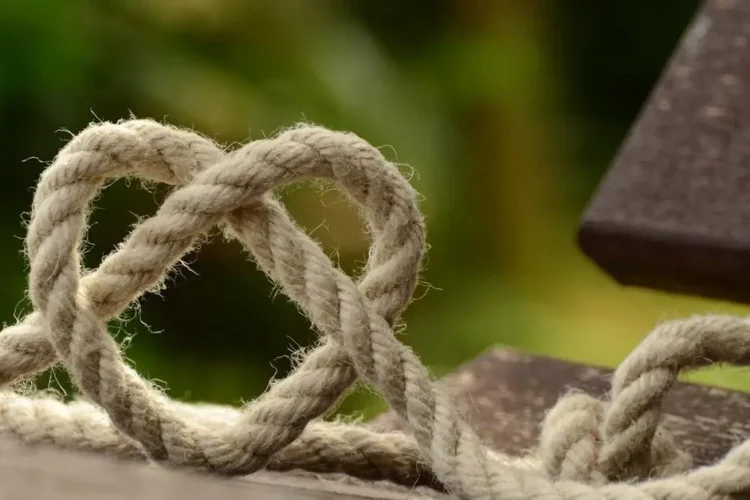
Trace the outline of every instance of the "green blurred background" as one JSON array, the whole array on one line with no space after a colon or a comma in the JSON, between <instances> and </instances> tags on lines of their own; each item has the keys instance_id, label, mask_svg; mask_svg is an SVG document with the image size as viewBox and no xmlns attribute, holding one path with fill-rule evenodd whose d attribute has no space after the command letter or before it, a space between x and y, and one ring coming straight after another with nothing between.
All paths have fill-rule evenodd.
<instances>
[{"instance_id":1,"label":"green blurred background","mask_svg":"<svg viewBox=\"0 0 750 500\"><path fill-rule=\"evenodd\" d=\"M402 337L439 376L497 343L561 358L615 366L658 321L691 313L745 310L739 306L620 287L585 259L574 244L577 219L697 7L697 0L630 1L531 0L6 0L0 4L0 136L6 179L0 185L0 258L5 263L0 308L6 323L29 309L24 297L26 265L22 257L23 215L28 209L36 178L69 137L91 121L146 116L193 128L225 143L262 137L301 120L353 131L380 147L393 160L415 168L414 184L424 196L431 249L418 299L405 315L408 327ZM123 339L135 333L126 353L142 374L162 382L174 397L236 404L262 393L270 377L288 372L290 352L314 339L306 321L243 256L236 244L215 241L188 259L194 273L182 272L162 297L150 295L116 328ZM291 212L349 272L361 265L368 249L357 216L338 195L305 187L284 194ZM118 182L98 201L86 265L93 266L125 236L137 217L153 213L160 196ZM750 387L750 377L737 369L703 372L696 379L739 388ZM383 407L373 395L363 390L347 400L342 410L372 414ZM66 385L61 369L42 377L42 384Z\"/></svg>"}]
</instances>

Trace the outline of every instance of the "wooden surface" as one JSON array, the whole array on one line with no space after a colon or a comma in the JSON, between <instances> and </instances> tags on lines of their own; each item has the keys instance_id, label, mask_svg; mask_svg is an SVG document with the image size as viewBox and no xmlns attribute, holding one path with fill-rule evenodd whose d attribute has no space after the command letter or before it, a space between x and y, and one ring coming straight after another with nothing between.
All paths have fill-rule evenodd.
<instances>
[{"instance_id":1,"label":"wooden surface","mask_svg":"<svg viewBox=\"0 0 750 500\"><path fill-rule=\"evenodd\" d=\"M43 447L25 447L10 439L0 439L0 499L5 500L185 500L189 499L224 500L321 500L334 498L338 500L362 500L368 498L387 500L404 500L414 497L400 490L353 484L332 480L324 481L319 479L269 473L263 473L252 479L221 479L202 475L164 469L135 462L120 462L98 456L64 451ZM421 493L420 497L430 498Z\"/></svg>"},{"instance_id":2,"label":"wooden surface","mask_svg":"<svg viewBox=\"0 0 750 500\"><path fill-rule=\"evenodd\" d=\"M620 283L750 303L750 287L745 286L750 278L750 3L746 0L707 0L680 44L599 188L583 218L578 238L582 250Z\"/></svg>"},{"instance_id":3,"label":"wooden surface","mask_svg":"<svg viewBox=\"0 0 750 500\"><path fill-rule=\"evenodd\" d=\"M469 420L482 438L498 450L511 455L520 455L534 447L545 412L570 388L578 388L597 397L608 391L612 370L604 368L567 362L550 358L523 354L511 349L496 348L489 351L458 370L442 381L465 411ZM741 440L750 437L750 421L746 418L750 411L750 394L699 385L678 382L665 399L663 406L663 421L679 445L693 454L697 465L710 463L721 457ZM399 420L392 414L386 414L375 419L370 425L382 430L392 430L400 428Z\"/></svg>"},{"instance_id":4,"label":"wooden surface","mask_svg":"<svg viewBox=\"0 0 750 500\"><path fill-rule=\"evenodd\" d=\"M26 448L9 439L0 439L0 500L103 499L173 500L207 498L214 500L256 499L271 500L361 500L370 499L403 500L410 498L447 498L441 494L424 489L412 491L394 486L368 484L336 477L322 478L310 475L265 472L242 479L220 479L203 475L167 470L141 463L123 463L101 457L44 448ZM442 381L468 413L468 418L487 442L500 451L517 455L533 447L543 414L567 388L578 387L598 396L607 390L610 370L521 354L509 349L492 349ZM750 394L679 383L665 401L665 422L680 444L693 453L699 463L708 463L721 456L734 444L750 435L750 423L746 422L750 407ZM370 422L372 426L383 429L398 429L398 420L388 413Z\"/></svg>"}]
</instances>

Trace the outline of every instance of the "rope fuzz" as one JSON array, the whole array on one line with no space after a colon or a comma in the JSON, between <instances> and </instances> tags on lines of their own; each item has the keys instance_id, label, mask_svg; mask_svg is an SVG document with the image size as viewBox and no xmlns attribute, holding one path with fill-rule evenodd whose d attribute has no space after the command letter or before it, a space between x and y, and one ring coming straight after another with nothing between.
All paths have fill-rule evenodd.
<instances>
[{"instance_id":1,"label":"rope fuzz","mask_svg":"<svg viewBox=\"0 0 750 500\"><path fill-rule=\"evenodd\" d=\"M455 404L432 380L417 356L394 337L393 329L416 288L425 247L425 227L414 189L378 151L356 135L303 125L228 152L203 136L148 120L93 124L71 140L41 177L35 193L25 246L30 265L29 292L35 312L0 334L0 384L6 385L62 362L85 399L67 404L43 397L0 391L0 431L30 443L48 443L229 475L249 474L260 469L342 472L363 479L384 479L408 486L429 485L468 499L653 499L716 500L750 492L750 442L741 443L716 465L691 470L691 459L660 425L660 402L681 371L719 362L746 364L750 361L750 322L732 317L698 317L660 325L617 369L607 401L574 392L562 398L546 417L536 454L522 458L507 457L488 448L458 414ZM264 395L242 408L183 404L168 398L124 362L120 347L107 332L107 324L144 293L159 286L167 273L215 226L240 242L253 261L299 306L322 336L319 343L287 378L273 384ZM373 241L365 271L356 282L331 263L319 246L293 222L273 193L278 187L311 178L332 180L360 207ZM91 203L105 184L122 176L166 183L174 187L155 215L139 224L122 244L93 271L83 274L80 255ZM379 434L360 426L319 421L358 379L374 387L403 419L405 432Z\"/></svg>"}]
</instances>

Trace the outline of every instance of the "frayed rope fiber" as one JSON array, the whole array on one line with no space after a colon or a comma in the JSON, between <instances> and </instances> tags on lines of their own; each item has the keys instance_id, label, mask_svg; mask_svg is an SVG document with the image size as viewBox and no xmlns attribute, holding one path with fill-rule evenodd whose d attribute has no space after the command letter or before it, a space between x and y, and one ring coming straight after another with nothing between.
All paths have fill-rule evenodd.
<instances>
[{"instance_id":1,"label":"frayed rope fiber","mask_svg":"<svg viewBox=\"0 0 750 500\"><path fill-rule=\"evenodd\" d=\"M547 415L535 454L515 459L488 449L457 412L456 405L431 379L417 356L394 337L393 329L416 287L425 245L425 225L417 203L417 193L380 152L355 135L304 124L228 152L198 134L148 120L93 124L71 140L44 172L36 189L25 243L29 264L29 292L35 311L0 336L0 430L27 443L48 443L229 475L248 474L261 469L342 472L359 479L386 480L405 485L430 484L465 499L570 500L724 499L750 494L750 441L739 445L717 464L691 470L691 459L659 424L661 400L682 370L720 362L747 364L750 360L750 322L729 316L697 317L659 325L617 369L606 401L575 392L564 396ZM241 408L175 402L137 374L123 359L120 345L108 334L107 325L145 292L159 286L167 273L215 225L240 242L260 268L295 302L323 336L287 378L275 382L263 396ZM373 240L367 266L356 282L333 265L320 247L292 221L272 192L280 186L310 178L333 180L361 209ZM136 225L124 243L92 272L82 272L81 253L90 202L110 180L128 176L169 184L175 187L154 216ZM320 420L358 379L374 387L403 419L405 433L377 433L362 426ZM69 371L83 398L68 404L44 396L24 395L7 388L15 381L47 369L58 361Z\"/></svg>"}]
</instances>

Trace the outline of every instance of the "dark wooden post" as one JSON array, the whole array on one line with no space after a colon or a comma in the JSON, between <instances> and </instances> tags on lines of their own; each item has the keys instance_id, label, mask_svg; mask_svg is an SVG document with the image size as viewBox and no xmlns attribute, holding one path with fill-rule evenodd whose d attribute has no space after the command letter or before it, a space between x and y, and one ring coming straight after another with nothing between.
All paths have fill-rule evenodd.
<instances>
[{"instance_id":1,"label":"dark wooden post","mask_svg":"<svg viewBox=\"0 0 750 500\"><path fill-rule=\"evenodd\" d=\"M578 238L583 251L620 283L750 303L750 188L750 3L742 0L707 0L698 14L634 125L583 218Z\"/></svg>"}]
</instances>

